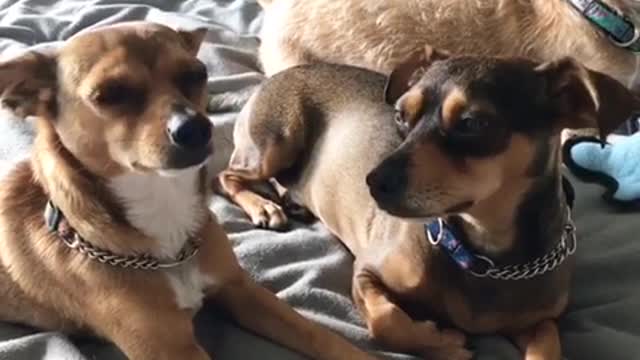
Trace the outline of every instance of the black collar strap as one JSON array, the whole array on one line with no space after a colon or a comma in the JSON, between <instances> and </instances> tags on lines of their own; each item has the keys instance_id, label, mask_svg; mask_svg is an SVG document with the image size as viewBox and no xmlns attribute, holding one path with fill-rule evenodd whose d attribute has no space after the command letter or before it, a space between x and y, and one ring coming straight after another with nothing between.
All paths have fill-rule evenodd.
<instances>
[{"instance_id":1,"label":"black collar strap","mask_svg":"<svg viewBox=\"0 0 640 360\"><path fill-rule=\"evenodd\" d=\"M633 52L640 52L640 30L629 18L615 10L600 0L567 0L570 4L582 14L588 20L606 34L611 41L617 46Z\"/></svg>"},{"instance_id":2,"label":"black collar strap","mask_svg":"<svg viewBox=\"0 0 640 360\"><path fill-rule=\"evenodd\" d=\"M69 224L61 210L50 201L48 201L45 210L44 215L46 224L50 232L54 232L62 241L66 246L79 252L92 260L96 260L101 263L117 267L145 270L152 270L172 268L179 266L185 263L195 256L199 250L199 241L195 238L189 238L182 249L174 259L162 260L148 254L132 255L127 256L116 254L108 250L95 246L81 237Z\"/></svg>"}]
</instances>

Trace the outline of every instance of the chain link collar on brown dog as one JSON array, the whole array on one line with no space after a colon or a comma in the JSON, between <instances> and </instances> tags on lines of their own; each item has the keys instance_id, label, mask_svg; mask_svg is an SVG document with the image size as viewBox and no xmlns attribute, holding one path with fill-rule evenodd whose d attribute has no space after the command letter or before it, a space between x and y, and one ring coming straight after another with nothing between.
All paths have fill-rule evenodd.
<instances>
[{"instance_id":1,"label":"chain link collar on brown dog","mask_svg":"<svg viewBox=\"0 0 640 360\"><path fill-rule=\"evenodd\" d=\"M45 210L44 215L46 223L50 231L55 233L62 241L69 248L77 251L90 259L116 267L145 270L152 270L172 268L183 264L191 259L198 253L200 244L198 239L192 237L187 240L184 246L174 259L159 259L149 254L131 255L127 256L113 253L109 250L100 248L83 239L69 224L61 210L48 200Z\"/></svg>"}]
</instances>

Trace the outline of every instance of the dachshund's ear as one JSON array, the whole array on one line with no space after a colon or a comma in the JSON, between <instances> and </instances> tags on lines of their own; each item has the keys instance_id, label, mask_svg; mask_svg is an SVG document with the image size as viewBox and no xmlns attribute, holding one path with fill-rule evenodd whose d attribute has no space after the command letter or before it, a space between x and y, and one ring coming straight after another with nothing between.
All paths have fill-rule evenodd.
<instances>
[{"instance_id":1,"label":"dachshund's ear","mask_svg":"<svg viewBox=\"0 0 640 360\"><path fill-rule=\"evenodd\" d=\"M387 80L385 88L385 102L392 105L421 78L427 68L434 62L439 60L443 60L449 57L449 54L443 51L435 49L426 45L423 49L413 54L406 60L394 68Z\"/></svg>"}]
</instances>

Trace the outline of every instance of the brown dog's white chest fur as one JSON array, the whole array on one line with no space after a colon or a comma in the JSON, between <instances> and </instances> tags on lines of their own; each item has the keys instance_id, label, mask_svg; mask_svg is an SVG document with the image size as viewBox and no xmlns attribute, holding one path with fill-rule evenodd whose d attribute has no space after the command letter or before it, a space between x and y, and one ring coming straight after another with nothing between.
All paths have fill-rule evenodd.
<instances>
[{"instance_id":1,"label":"brown dog's white chest fur","mask_svg":"<svg viewBox=\"0 0 640 360\"><path fill-rule=\"evenodd\" d=\"M157 239L157 246L151 250L153 256L160 258L174 258L184 246L186 241L200 229L206 217L202 204L202 195L198 188L199 184L200 170L195 167L162 177L156 175L134 174L123 175L115 178L109 183L111 189L124 206L128 221L148 236ZM175 294L177 305L181 308L196 309L201 306L205 288L214 284L215 279L202 273L194 260L175 268L163 270Z\"/></svg>"}]
</instances>

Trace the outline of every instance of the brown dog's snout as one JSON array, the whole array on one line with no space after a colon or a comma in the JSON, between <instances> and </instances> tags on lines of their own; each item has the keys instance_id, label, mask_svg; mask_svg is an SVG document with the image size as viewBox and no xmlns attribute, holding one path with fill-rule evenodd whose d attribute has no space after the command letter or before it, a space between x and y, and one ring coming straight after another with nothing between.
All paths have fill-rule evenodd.
<instances>
[{"instance_id":1,"label":"brown dog's snout","mask_svg":"<svg viewBox=\"0 0 640 360\"><path fill-rule=\"evenodd\" d=\"M406 191L408 184L408 177L407 173L408 161L408 156L392 156L385 160L367 175L366 180L371 195L382 208L386 205L390 205L401 200L402 196Z\"/></svg>"},{"instance_id":2,"label":"brown dog's snout","mask_svg":"<svg viewBox=\"0 0 640 360\"><path fill-rule=\"evenodd\" d=\"M208 146L211 140L212 134L212 125L207 117L192 109L183 105L175 105L172 114L167 124L167 132L172 143L180 148L197 150Z\"/></svg>"}]
</instances>

